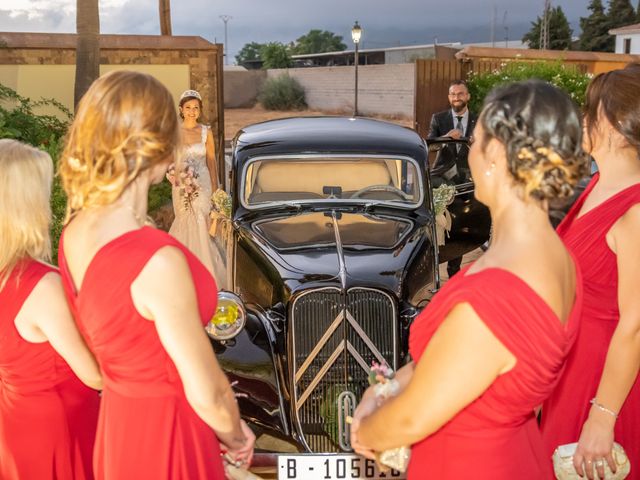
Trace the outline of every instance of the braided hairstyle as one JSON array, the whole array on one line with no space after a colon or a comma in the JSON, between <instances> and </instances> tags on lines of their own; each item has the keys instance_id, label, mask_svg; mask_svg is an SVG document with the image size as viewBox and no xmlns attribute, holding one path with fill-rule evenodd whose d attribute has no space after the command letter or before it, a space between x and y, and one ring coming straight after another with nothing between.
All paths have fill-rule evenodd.
<instances>
[{"instance_id":1,"label":"braided hairstyle","mask_svg":"<svg viewBox=\"0 0 640 480\"><path fill-rule=\"evenodd\" d=\"M575 186L588 172L588 155L582 150L582 128L579 110L569 97L551 84L537 79L513 83L493 90L487 98L479 120L486 134L484 147L488 139L495 138L506 147L508 169L517 185L523 187L525 198L532 198L539 201L550 201L569 198L573 195Z\"/></svg>"}]
</instances>

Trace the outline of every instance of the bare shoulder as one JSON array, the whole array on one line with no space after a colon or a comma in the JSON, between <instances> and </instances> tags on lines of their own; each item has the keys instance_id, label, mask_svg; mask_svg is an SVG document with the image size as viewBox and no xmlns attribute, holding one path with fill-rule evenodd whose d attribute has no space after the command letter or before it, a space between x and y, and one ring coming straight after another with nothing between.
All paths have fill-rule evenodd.
<instances>
[{"instance_id":1,"label":"bare shoulder","mask_svg":"<svg viewBox=\"0 0 640 480\"><path fill-rule=\"evenodd\" d=\"M631 232L636 233L640 231L640 202L630 207L621 217L618 221L616 227L620 228L626 232Z\"/></svg>"},{"instance_id":2,"label":"bare shoulder","mask_svg":"<svg viewBox=\"0 0 640 480\"><path fill-rule=\"evenodd\" d=\"M164 279L168 282L172 283L172 275L167 274L169 271L173 274L179 274L183 272L188 272L188 264L185 254L176 246L168 245L160 248L152 255L141 271L140 276L157 276Z\"/></svg>"},{"instance_id":3,"label":"bare shoulder","mask_svg":"<svg viewBox=\"0 0 640 480\"><path fill-rule=\"evenodd\" d=\"M59 272L55 271L50 271L45 274L40 280L36 286L38 290L38 294L47 295L64 295L64 290L62 284L62 280Z\"/></svg>"}]
</instances>

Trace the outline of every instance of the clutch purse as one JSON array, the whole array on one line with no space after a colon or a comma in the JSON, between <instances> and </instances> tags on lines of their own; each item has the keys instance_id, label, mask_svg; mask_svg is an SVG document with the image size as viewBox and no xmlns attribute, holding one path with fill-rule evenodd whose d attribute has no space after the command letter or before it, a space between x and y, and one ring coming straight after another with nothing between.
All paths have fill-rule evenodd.
<instances>
[{"instance_id":1,"label":"clutch purse","mask_svg":"<svg viewBox=\"0 0 640 480\"><path fill-rule=\"evenodd\" d=\"M410 447L404 446L383 451L383 452L376 453L376 459L379 465L390 468L402 473L406 472L410 458L411 451Z\"/></svg>"},{"instance_id":2,"label":"clutch purse","mask_svg":"<svg viewBox=\"0 0 640 480\"><path fill-rule=\"evenodd\" d=\"M579 476L573 465L573 459L578 443L572 443L559 446L555 450L552 457L555 476L559 480L584 480L584 478ZM605 480L621 480L627 477L630 471L631 465L626 453L621 445L614 442L613 446L612 455L617 467L616 473L612 473L605 459L604 463Z\"/></svg>"}]
</instances>

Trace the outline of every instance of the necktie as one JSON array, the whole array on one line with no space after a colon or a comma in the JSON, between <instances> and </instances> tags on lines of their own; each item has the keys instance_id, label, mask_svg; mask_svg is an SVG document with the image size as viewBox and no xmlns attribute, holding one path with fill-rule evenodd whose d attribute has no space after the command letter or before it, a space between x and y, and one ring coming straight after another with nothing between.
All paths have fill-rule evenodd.
<instances>
[{"instance_id":1,"label":"necktie","mask_svg":"<svg viewBox=\"0 0 640 480\"><path fill-rule=\"evenodd\" d=\"M464 128L462 122L462 120L463 116L456 116L457 121L456 126L455 128L460 131L462 137L463 135L464 137ZM459 152L462 145L458 144L456 146L456 151Z\"/></svg>"}]
</instances>

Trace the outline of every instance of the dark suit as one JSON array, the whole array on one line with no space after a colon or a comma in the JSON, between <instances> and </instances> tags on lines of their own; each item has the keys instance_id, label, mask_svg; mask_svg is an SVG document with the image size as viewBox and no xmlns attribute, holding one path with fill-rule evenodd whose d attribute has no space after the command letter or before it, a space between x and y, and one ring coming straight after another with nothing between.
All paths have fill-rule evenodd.
<instances>
[{"instance_id":1,"label":"dark suit","mask_svg":"<svg viewBox=\"0 0 640 480\"><path fill-rule=\"evenodd\" d=\"M468 148L464 147L459 149L453 144L445 146L439 153L434 168L445 166L445 170L449 169L456 173L450 179L456 183L462 183L470 180L470 173L468 161ZM432 116L428 138L442 137L453 130L457 121L454 117L452 110L448 110L437 113ZM472 136L477 119L475 114L469 112L467 124L463 137L468 137ZM458 257L450 260L447 265L447 270L450 277L459 271L462 258ZM456 168L453 169L454 164Z\"/></svg>"},{"instance_id":2,"label":"dark suit","mask_svg":"<svg viewBox=\"0 0 640 480\"><path fill-rule=\"evenodd\" d=\"M433 167L437 167L443 164L452 166L455 164L457 168L458 176L455 180L457 184L469 180L468 149L465 147L458 150L455 145L446 145L441 151L438 159L438 163ZM434 114L432 117L428 138L442 137L455 128L456 120L451 109ZM463 137L469 137L473 135L473 131L477 120L477 116L469 111L468 122Z\"/></svg>"}]
</instances>

